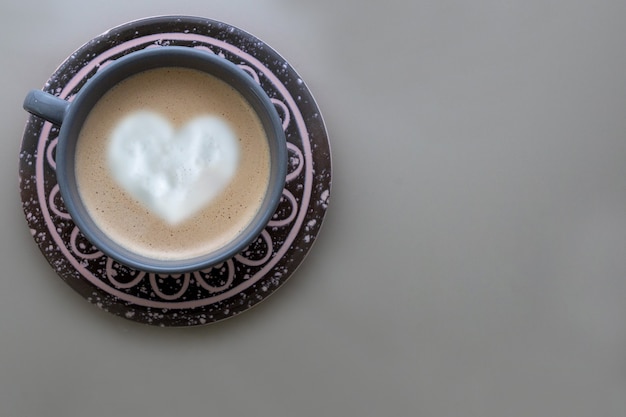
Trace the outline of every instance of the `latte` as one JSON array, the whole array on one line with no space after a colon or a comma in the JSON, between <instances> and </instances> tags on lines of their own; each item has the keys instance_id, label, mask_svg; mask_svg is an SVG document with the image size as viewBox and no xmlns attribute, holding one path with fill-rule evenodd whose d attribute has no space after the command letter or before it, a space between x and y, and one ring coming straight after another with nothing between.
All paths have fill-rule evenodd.
<instances>
[{"instance_id":1,"label":"latte","mask_svg":"<svg viewBox=\"0 0 626 417\"><path fill-rule=\"evenodd\" d=\"M269 181L270 159L267 137L259 117L241 94L222 80L197 70L173 67L146 70L123 80L106 93L92 109L81 130L77 144L75 160L79 195L94 221L111 239L134 253L162 260L188 259L208 253L228 243L248 225L257 212L267 191Z\"/></svg>"}]
</instances>

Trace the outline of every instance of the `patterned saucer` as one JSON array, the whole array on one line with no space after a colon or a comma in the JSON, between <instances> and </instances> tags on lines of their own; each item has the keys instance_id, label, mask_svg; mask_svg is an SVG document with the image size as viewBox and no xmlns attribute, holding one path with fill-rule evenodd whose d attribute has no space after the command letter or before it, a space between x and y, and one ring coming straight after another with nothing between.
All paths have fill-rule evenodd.
<instances>
[{"instance_id":1,"label":"patterned saucer","mask_svg":"<svg viewBox=\"0 0 626 417\"><path fill-rule=\"evenodd\" d=\"M174 45L195 48L219 55L241 67L262 86L277 108L288 141L289 161L287 181L279 207L268 225L256 241L239 254L221 264L208 269L183 274L161 275L130 269L107 257L84 238L65 209L55 177L55 149L58 133L58 127L35 116L30 116L25 131L20 152L19 171L23 209L34 239L51 266L64 281L91 303L116 315L135 321L158 326L192 326L208 324L240 314L266 298L282 285L302 262L315 241L327 209L331 185L331 158L327 132L318 108L308 88L292 67L276 52L257 38L237 28L218 21L195 17L169 16L134 21L115 28L90 41L68 57L46 83L43 90L71 100L89 78L110 61L137 50Z\"/></svg>"}]
</instances>

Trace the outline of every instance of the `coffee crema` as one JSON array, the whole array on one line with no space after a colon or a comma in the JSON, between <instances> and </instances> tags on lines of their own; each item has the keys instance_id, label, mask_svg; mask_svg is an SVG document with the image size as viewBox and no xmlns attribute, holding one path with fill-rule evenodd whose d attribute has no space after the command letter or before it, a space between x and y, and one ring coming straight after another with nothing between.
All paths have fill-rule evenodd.
<instances>
[{"instance_id":1,"label":"coffee crema","mask_svg":"<svg viewBox=\"0 0 626 417\"><path fill-rule=\"evenodd\" d=\"M106 93L94 106L82 127L77 144L75 159L78 191L88 212L98 227L118 244L137 254L160 260L176 260L193 258L216 250L228 243L246 227L257 213L266 194L269 182L270 162L268 139L259 117L244 97L227 83L209 74L189 68L168 67L144 71L123 80ZM147 113L161 116L171 126L173 132L182 132L202 120L210 119L228 125L236 137L237 161L235 172L216 195L186 218L176 222L168 221L143 202L137 192L129 191L116 180L107 160L110 151L112 134L128 116ZM165 133L178 141L175 147L185 147L185 140L195 134L179 134ZM167 146L160 156L161 163L169 164ZM187 198L194 199L195 187L189 196L177 203L184 206ZM170 176L180 176L181 170L174 169ZM114 169L133 170L133 165ZM180 158L181 153L172 152L172 158ZM133 150L142 158L141 147ZM172 198L169 193L161 198ZM208 176L202 180L212 181ZM210 175L210 170L201 174Z\"/></svg>"}]
</instances>

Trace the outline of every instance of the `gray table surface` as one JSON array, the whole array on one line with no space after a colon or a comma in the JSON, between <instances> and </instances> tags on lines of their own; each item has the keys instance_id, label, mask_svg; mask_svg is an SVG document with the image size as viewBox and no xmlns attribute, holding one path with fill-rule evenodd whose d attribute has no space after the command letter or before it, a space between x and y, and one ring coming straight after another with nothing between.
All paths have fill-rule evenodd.
<instances>
[{"instance_id":1,"label":"gray table surface","mask_svg":"<svg viewBox=\"0 0 626 417\"><path fill-rule=\"evenodd\" d=\"M0 12L3 151L0 155L1 212L0 339L0 416L372 416L487 417L516 416L623 417L626 413L626 3L622 1L460 1L214 1L110 1L98 3L63 0L1 3ZM22 213L17 183L17 157L26 118L20 104L28 89L40 86L73 49L109 28L139 17L172 13L204 16L228 22L251 32L279 51L299 72L316 97L330 132L334 162L334 185L331 206L315 248L291 280L264 304L232 320L195 329L157 329L117 318L92 306L56 277L31 237Z\"/></svg>"}]
</instances>

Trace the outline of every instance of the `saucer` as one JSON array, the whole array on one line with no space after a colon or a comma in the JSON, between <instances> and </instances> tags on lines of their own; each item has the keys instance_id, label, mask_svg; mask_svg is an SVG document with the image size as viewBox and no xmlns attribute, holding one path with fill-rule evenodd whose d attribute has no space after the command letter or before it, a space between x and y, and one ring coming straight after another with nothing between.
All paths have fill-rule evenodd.
<instances>
[{"instance_id":1,"label":"saucer","mask_svg":"<svg viewBox=\"0 0 626 417\"><path fill-rule=\"evenodd\" d=\"M319 110L307 86L291 66L269 46L247 32L222 22L197 17L167 16L134 21L112 29L88 42L67 58L45 84L44 90L70 101L89 78L111 61L137 50L173 45L190 47L216 54L234 63L247 72L268 94L280 115L287 140L289 159L286 183L278 209L259 237L243 251L227 261L208 269L179 274L161 275L131 269L106 256L86 240L65 209L55 177L55 149L59 132L56 126L33 115L28 119L20 151L19 174L22 205L32 236L50 265L63 280L89 302L106 311L133 321L160 326L194 326L208 324L238 315L264 300L286 282L307 255L317 237L328 206L331 186L331 158L327 132Z\"/></svg>"}]
</instances>

